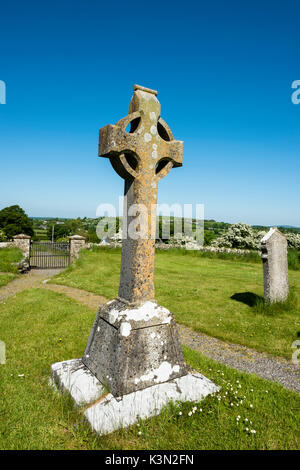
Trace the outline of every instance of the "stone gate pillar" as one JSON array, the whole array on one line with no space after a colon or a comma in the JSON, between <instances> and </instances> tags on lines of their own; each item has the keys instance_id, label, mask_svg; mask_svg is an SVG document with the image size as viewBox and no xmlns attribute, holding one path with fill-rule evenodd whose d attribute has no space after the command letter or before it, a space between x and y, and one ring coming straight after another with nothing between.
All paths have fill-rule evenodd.
<instances>
[{"instance_id":1,"label":"stone gate pillar","mask_svg":"<svg viewBox=\"0 0 300 470\"><path fill-rule=\"evenodd\" d=\"M26 258L29 258L30 252L30 247L31 237L27 235L23 234L18 234L20 235L16 235L13 237L14 243L13 241L14 245L15 246L21 250Z\"/></svg>"},{"instance_id":2,"label":"stone gate pillar","mask_svg":"<svg viewBox=\"0 0 300 470\"><path fill-rule=\"evenodd\" d=\"M79 256L79 252L85 245L85 238L79 235L74 235L69 237L70 247L70 254L71 262L75 260Z\"/></svg>"}]
</instances>

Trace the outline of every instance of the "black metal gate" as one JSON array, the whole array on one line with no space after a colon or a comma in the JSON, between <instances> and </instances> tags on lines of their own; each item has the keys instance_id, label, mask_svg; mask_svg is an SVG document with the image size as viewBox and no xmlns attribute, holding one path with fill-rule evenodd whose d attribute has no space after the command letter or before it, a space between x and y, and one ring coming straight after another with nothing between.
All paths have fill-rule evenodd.
<instances>
[{"instance_id":1,"label":"black metal gate","mask_svg":"<svg viewBox=\"0 0 300 470\"><path fill-rule=\"evenodd\" d=\"M70 247L69 243L36 242L32 242L30 248L30 266L33 268L62 268L67 267L70 263Z\"/></svg>"}]
</instances>

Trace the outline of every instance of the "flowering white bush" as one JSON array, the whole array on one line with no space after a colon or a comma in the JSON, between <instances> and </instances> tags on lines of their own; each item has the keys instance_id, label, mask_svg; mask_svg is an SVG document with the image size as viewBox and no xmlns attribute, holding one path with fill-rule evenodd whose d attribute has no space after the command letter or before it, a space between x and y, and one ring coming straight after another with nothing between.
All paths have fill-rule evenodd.
<instances>
[{"instance_id":1,"label":"flowering white bush","mask_svg":"<svg viewBox=\"0 0 300 470\"><path fill-rule=\"evenodd\" d=\"M122 230L120 227L119 231L114 234L110 236L110 239L116 242L121 243L122 241Z\"/></svg>"},{"instance_id":2,"label":"flowering white bush","mask_svg":"<svg viewBox=\"0 0 300 470\"><path fill-rule=\"evenodd\" d=\"M250 225L241 223L238 223L231 225L227 232L220 237L212 241L212 246L219 247L235 248L250 249L259 249L260 247L262 237L267 233L263 231L255 232Z\"/></svg>"},{"instance_id":3,"label":"flowering white bush","mask_svg":"<svg viewBox=\"0 0 300 470\"><path fill-rule=\"evenodd\" d=\"M288 246L291 248L298 250L300 250L300 234L289 233L285 234L286 237L288 242Z\"/></svg>"}]
</instances>

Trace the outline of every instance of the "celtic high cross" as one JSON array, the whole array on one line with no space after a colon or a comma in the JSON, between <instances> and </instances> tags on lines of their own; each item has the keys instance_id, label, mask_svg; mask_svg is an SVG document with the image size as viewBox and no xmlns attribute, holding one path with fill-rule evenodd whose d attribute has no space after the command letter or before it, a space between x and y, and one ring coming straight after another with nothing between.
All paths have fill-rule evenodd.
<instances>
[{"instance_id":1,"label":"celtic high cross","mask_svg":"<svg viewBox=\"0 0 300 470\"><path fill-rule=\"evenodd\" d=\"M172 167L182 166L183 142L175 140L170 129L160 116L161 107L154 90L135 85L134 93L129 106L129 115L121 120L115 125L107 125L99 131L99 156L108 157L114 169L125 181L125 200L123 229L125 236L123 240L122 251L121 276L119 290L119 297L131 303L138 303L142 301L154 299L154 285L153 281L157 192L158 181L168 174ZM133 234L128 230L134 218L138 216L142 226L137 227L139 233ZM126 128L130 123L130 129L127 133Z\"/></svg>"},{"instance_id":2,"label":"celtic high cross","mask_svg":"<svg viewBox=\"0 0 300 470\"><path fill-rule=\"evenodd\" d=\"M134 92L129 108L129 115L114 125L109 125L100 129L99 144L99 155L110 159L112 166L121 177L125 179L125 196L126 205L123 216L123 233L121 275L118 298L100 306L82 359L83 363L101 383L106 385L112 394L117 397L183 376L187 371L174 318L169 310L157 304L154 298L154 262L157 189L158 181L168 173L172 167L181 166L182 162L183 142L175 141L168 125L160 118L160 104L156 97L156 91L135 85ZM131 223L138 219L137 225ZM126 131L130 123L130 131ZM133 224L134 230L129 230Z\"/></svg>"},{"instance_id":3,"label":"celtic high cross","mask_svg":"<svg viewBox=\"0 0 300 470\"><path fill-rule=\"evenodd\" d=\"M198 402L211 393L216 393L220 389L204 376L191 369L184 360L179 335L173 313L155 301L153 282L157 184L174 166L181 166L183 142L175 141L169 128L160 117L160 106L155 91L136 85L129 109L129 115L114 125L103 127L100 132L99 155L109 158L115 170L125 181L125 206L123 229L127 233L123 236L121 277L118 297L100 305L82 358L53 364L51 369L54 382L64 391L69 391L77 404L85 405L84 415L95 431L101 435L133 424L138 421L158 414L162 408L170 402ZM172 283L167 277L163 283L167 286Z\"/></svg>"}]
</instances>

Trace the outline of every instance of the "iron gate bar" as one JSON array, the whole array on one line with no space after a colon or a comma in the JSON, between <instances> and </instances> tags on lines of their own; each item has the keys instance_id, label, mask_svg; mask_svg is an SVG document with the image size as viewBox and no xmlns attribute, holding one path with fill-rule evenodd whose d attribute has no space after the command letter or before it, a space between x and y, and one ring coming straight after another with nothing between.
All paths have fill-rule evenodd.
<instances>
[{"instance_id":1,"label":"iron gate bar","mask_svg":"<svg viewBox=\"0 0 300 470\"><path fill-rule=\"evenodd\" d=\"M55 268L62 268L67 267L70 263L70 244L63 242L32 242L30 248L30 266L34 268L44 268L48 269Z\"/></svg>"}]
</instances>

